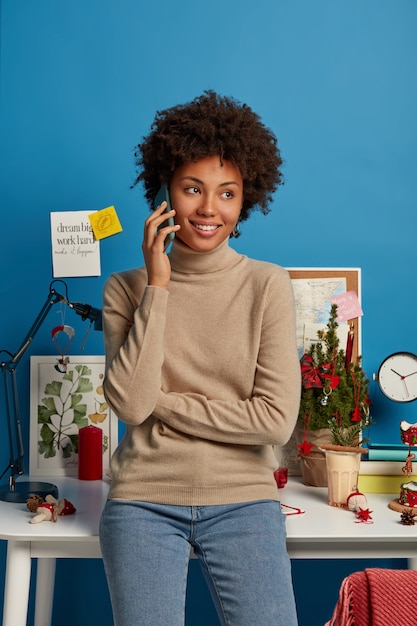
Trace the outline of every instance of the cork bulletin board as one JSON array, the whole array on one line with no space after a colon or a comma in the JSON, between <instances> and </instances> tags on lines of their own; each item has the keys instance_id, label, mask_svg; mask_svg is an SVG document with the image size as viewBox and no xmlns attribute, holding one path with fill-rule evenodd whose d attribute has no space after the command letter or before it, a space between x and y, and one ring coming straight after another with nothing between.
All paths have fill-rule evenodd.
<instances>
[{"instance_id":1,"label":"cork bulletin board","mask_svg":"<svg viewBox=\"0 0 417 626\"><path fill-rule=\"evenodd\" d=\"M361 268L287 268L293 284L296 310L297 338L297 343L300 359L304 351L304 333L305 325L309 323L324 326L328 323L331 306L331 298L339 295L342 299L341 307L350 305L344 302L342 294L355 293L360 304L361 299ZM289 442L280 450L275 452L281 465L288 467L289 475L300 475L297 444L293 435ZM357 307L354 315L350 318L348 309L343 310L347 320L346 323L353 334L352 360L356 361L361 354L361 316L357 314ZM341 344L340 349L346 349Z\"/></svg>"},{"instance_id":2,"label":"cork bulletin board","mask_svg":"<svg viewBox=\"0 0 417 626\"><path fill-rule=\"evenodd\" d=\"M327 324L331 306L329 297L344 292L355 292L360 302L361 298L361 268L287 268L293 283L296 303L297 324L300 328L307 319L321 323ZM356 360L361 353L361 318L357 316L349 318L348 323L354 334L354 339L352 359Z\"/></svg>"}]
</instances>

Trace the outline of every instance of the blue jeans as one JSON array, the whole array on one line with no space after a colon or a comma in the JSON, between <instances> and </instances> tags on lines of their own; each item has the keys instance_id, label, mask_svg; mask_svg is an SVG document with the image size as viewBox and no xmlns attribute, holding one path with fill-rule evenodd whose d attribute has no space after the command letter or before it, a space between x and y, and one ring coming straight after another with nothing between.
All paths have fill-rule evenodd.
<instances>
[{"instance_id":1,"label":"blue jeans","mask_svg":"<svg viewBox=\"0 0 417 626\"><path fill-rule=\"evenodd\" d=\"M290 562L286 549L285 517L281 512L279 503L270 500L217 506L177 506L131 501L107 501L100 523L100 541L112 604L115 626L184 626L186 585L190 545L199 561L223 626L297 626L297 619L292 583Z\"/></svg>"}]
</instances>

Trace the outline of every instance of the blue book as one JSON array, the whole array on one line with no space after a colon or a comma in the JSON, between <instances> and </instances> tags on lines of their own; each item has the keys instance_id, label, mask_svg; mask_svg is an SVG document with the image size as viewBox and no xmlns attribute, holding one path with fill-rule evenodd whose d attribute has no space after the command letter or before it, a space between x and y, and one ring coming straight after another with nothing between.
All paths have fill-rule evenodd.
<instances>
[{"instance_id":1,"label":"blue book","mask_svg":"<svg viewBox=\"0 0 417 626\"><path fill-rule=\"evenodd\" d=\"M392 444L376 443L372 444L368 443L368 460L391 461L405 461L409 452L409 446L406 444ZM415 449L411 446L411 453L415 453L417 458L417 446Z\"/></svg>"}]
</instances>

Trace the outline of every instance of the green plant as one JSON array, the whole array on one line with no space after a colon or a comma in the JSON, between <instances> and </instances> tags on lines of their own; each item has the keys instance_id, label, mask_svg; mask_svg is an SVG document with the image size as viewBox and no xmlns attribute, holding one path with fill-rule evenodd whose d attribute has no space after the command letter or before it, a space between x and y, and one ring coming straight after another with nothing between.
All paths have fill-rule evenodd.
<instances>
[{"instance_id":1,"label":"green plant","mask_svg":"<svg viewBox=\"0 0 417 626\"><path fill-rule=\"evenodd\" d=\"M368 395L369 389L369 382L362 367L360 358L355 362L346 363L345 351L339 348L337 313L337 304L331 307L329 321L325 330L318 333L318 341L312 344L311 349L301 358L302 382L302 389L299 416L298 421L305 431L329 428L334 444L345 446L359 445L367 440L363 436L363 429L371 424Z\"/></svg>"}]
</instances>

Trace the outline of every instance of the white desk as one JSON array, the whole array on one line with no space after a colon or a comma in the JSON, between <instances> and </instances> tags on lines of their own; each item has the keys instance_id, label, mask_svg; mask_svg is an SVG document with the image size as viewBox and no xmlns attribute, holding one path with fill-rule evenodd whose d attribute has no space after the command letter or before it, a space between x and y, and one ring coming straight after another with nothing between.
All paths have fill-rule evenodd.
<instances>
[{"instance_id":1,"label":"white desk","mask_svg":"<svg viewBox=\"0 0 417 626\"><path fill-rule=\"evenodd\" d=\"M306 513L287 517L287 545L290 558L310 558L314 559L335 558L408 558L409 569L417 569L417 524L413 526L403 526L400 521L400 514L388 508L388 503L400 494L366 494L373 523L357 523L355 513L347 510L329 506L327 502L327 488L305 487L298 478L290 478L289 483L280 492L281 503L302 508Z\"/></svg>"},{"instance_id":2,"label":"white desk","mask_svg":"<svg viewBox=\"0 0 417 626\"><path fill-rule=\"evenodd\" d=\"M24 504L0 502L0 539L8 541L3 626L26 626L30 582L31 558L39 558L36 592L35 626L50 624L56 558L101 558L98 537L99 520L108 490L108 483L104 481L80 481L74 478L46 478L58 486L60 498L64 497L70 500L78 510L75 515L60 517L56 523L44 522L37 524L29 523L32 516ZM400 522L400 515L387 507L394 495L368 494L368 505L372 512L373 524L355 523L356 515L352 512L327 506L327 488L307 487L301 484L300 479L290 478L289 482L281 492L281 499L284 504L305 509L305 514L287 516L287 539L288 551L291 558L408 558L410 567L417 569L417 526L403 526Z\"/></svg>"},{"instance_id":3,"label":"white desk","mask_svg":"<svg viewBox=\"0 0 417 626\"><path fill-rule=\"evenodd\" d=\"M56 558L101 558L98 537L99 521L110 483L103 481L80 481L76 478L35 478L56 484L59 490L59 498L66 498L72 502L78 511L74 515L59 517L57 523L47 522L32 525L30 521L33 516L27 509L26 504L0 502L0 539L8 540L4 601L3 626L26 626L31 570L31 559L38 558L36 593L35 626L50 624L52 611L53 590Z\"/></svg>"}]
</instances>

